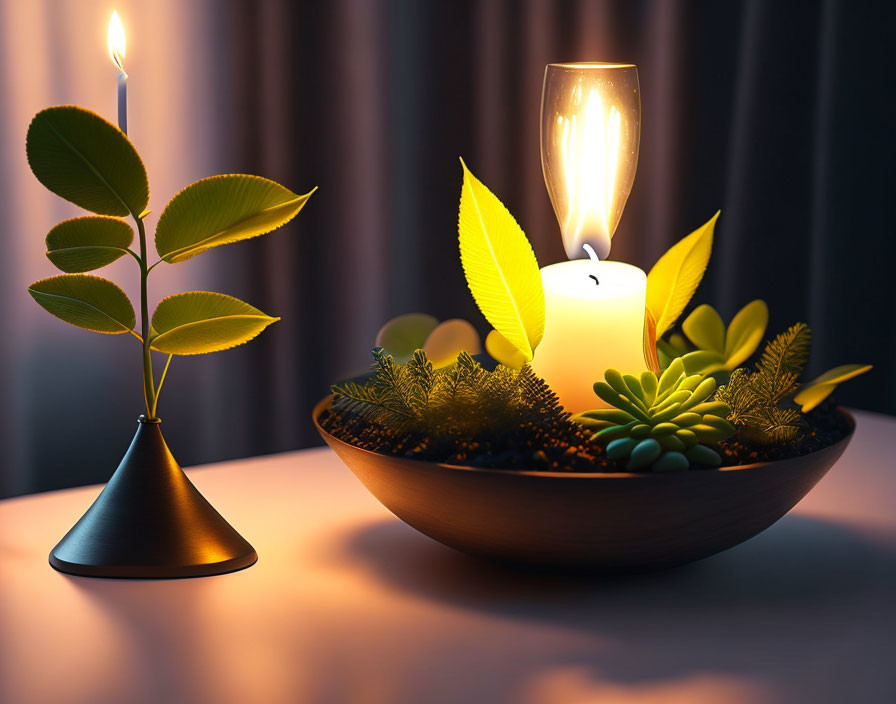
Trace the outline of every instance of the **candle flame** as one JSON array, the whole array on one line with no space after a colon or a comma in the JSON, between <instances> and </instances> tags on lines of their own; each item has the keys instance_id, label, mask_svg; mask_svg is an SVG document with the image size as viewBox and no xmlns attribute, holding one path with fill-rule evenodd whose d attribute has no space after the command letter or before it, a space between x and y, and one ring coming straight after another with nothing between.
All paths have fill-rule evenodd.
<instances>
[{"instance_id":1,"label":"candle flame","mask_svg":"<svg viewBox=\"0 0 896 704\"><path fill-rule=\"evenodd\" d=\"M582 87L580 83L573 88L570 104L578 109L570 115L557 115L562 187L565 191L567 205L561 229L567 251L581 250L585 243L594 241L603 257L608 253L615 224L612 220L615 210L617 175L622 137L622 117L615 105L606 105L600 93L592 87L583 103Z\"/></svg>"},{"instance_id":2,"label":"candle flame","mask_svg":"<svg viewBox=\"0 0 896 704\"><path fill-rule=\"evenodd\" d=\"M120 18L116 10L113 10L108 26L107 43L110 57L120 71L124 72L123 65L123 60L126 54L126 45L124 29Z\"/></svg>"}]
</instances>

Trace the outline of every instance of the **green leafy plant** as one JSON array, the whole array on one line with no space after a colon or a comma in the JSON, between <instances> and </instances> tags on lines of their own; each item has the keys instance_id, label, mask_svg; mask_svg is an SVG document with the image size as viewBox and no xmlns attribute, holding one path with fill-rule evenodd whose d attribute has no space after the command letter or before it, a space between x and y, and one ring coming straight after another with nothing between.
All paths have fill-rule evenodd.
<instances>
[{"instance_id":1,"label":"green leafy plant","mask_svg":"<svg viewBox=\"0 0 896 704\"><path fill-rule=\"evenodd\" d=\"M47 256L64 274L34 282L28 290L37 303L61 320L88 330L110 334L130 333L141 343L143 383L147 417L156 418L158 398L173 355L188 355L215 352L248 342L277 319L243 302L223 294L199 290L163 298L150 318L147 297L148 274L160 263L181 263L209 249L265 234L289 222L302 208L313 192L300 196L276 183L257 176L230 174L200 180L178 193L162 211L154 237L159 259L150 265L144 220L148 213L149 191L147 172L136 149L123 132L95 113L75 106L56 106L38 112L29 126L26 144L27 159L36 178L53 193L95 214L64 221L52 229L46 237ZM103 278L85 273L105 266L128 254L138 263L140 282L140 332L134 307L119 286ZM154 382L152 351L168 354L158 385ZM136 225L139 247L135 252L131 247L135 234L123 217L131 217Z\"/></svg>"},{"instance_id":2,"label":"green leafy plant","mask_svg":"<svg viewBox=\"0 0 896 704\"><path fill-rule=\"evenodd\" d=\"M675 358L680 357L688 374L715 375L717 380L724 383L732 371L741 365L753 355L763 338L768 324L768 308L765 302L757 299L744 306L734 317L727 328L718 313L712 306L705 304L698 306L681 324L683 335L673 333L668 340L660 339L656 341L660 364L664 368Z\"/></svg>"},{"instance_id":3,"label":"green leafy plant","mask_svg":"<svg viewBox=\"0 0 896 704\"><path fill-rule=\"evenodd\" d=\"M736 428L739 436L759 445L777 445L796 442L802 438L808 426L803 414L808 413L829 395L839 383L871 370L871 365L843 365L829 371L802 387L798 380L807 362L811 348L811 331L805 323L799 322L781 333L766 345L753 371L741 367L732 373L728 383L717 390L716 399L727 403L731 410L729 418Z\"/></svg>"},{"instance_id":4,"label":"green leafy plant","mask_svg":"<svg viewBox=\"0 0 896 704\"><path fill-rule=\"evenodd\" d=\"M753 442L766 445L797 441L804 429L804 421L798 409L785 403L795 394L799 387L798 379L808 359L811 346L811 332L805 323L797 323L778 335L766 345L753 372L741 367L732 373L728 383L717 390L716 399L727 404L730 408L729 420L736 426L739 435Z\"/></svg>"},{"instance_id":5,"label":"green leafy plant","mask_svg":"<svg viewBox=\"0 0 896 704\"><path fill-rule=\"evenodd\" d=\"M594 383L595 394L613 407L589 411L573 416L573 420L596 432L592 438L606 447L607 457L616 460L627 460L627 467L632 470L648 468L658 472L686 470L692 463L707 466L720 466L721 456L706 444L720 441L734 433L734 426L726 419L730 410L726 403L709 400L716 388L715 380L698 374L688 375L681 360L676 358L659 377L652 371L644 371L639 378L610 369L605 374L605 382Z\"/></svg>"},{"instance_id":6,"label":"green leafy plant","mask_svg":"<svg viewBox=\"0 0 896 704\"><path fill-rule=\"evenodd\" d=\"M332 387L335 411L348 411L367 422L402 432L428 433L434 436L494 433L532 423L549 425L565 421L568 417L553 394L528 366L521 371L499 365L492 371L485 370L468 352L461 352L452 366L436 369L423 350L417 349L408 362L400 365L383 348L373 348L373 375L363 382L349 381Z\"/></svg>"}]
</instances>

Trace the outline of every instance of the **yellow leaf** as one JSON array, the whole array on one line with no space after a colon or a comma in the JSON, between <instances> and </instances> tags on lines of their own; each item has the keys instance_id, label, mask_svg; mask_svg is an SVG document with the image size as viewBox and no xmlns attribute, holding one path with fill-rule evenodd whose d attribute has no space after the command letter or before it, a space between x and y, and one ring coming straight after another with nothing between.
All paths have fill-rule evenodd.
<instances>
[{"instance_id":1,"label":"yellow leaf","mask_svg":"<svg viewBox=\"0 0 896 704\"><path fill-rule=\"evenodd\" d=\"M490 356L502 365L515 369L520 369L525 365L527 361L524 355L502 335L496 330L492 330L486 338L485 345L486 350Z\"/></svg>"},{"instance_id":2,"label":"yellow leaf","mask_svg":"<svg viewBox=\"0 0 896 704\"><path fill-rule=\"evenodd\" d=\"M721 212L717 212L708 222L675 244L658 260L649 273L647 279L647 306L656 321L656 333L658 338L671 327L681 314L693 295L702 278L708 263L711 251L715 224Z\"/></svg>"},{"instance_id":3,"label":"yellow leaf","mask_svg":"<svg viewBox=\"0 0 896 704\"><path fill-rule=\"evenodd\" d=\"M474 327L464 319L449 319L437 325L428 335L422 348L427 357L436 369L448 366L456 362L459 354L465 351L472 356L481 353L482 349L480 336Z\"/></svg>"},{"instance_id":4,"label":"yellow leaf","mask_svg":"<svg viewBox=\"0 0 896 704\"><path fill-rule=\"evenodd\" d=\"M726 328L720 316L712 306L704 304L695 309L682 323L682 329L689 339L699 348L723 354L725 348L725 340Z\"/></svg>"},{"instance_id":5,"label":"yellow leaf","mask_svg":"<svg viewBox=\"0 0 896 704\"><path fill-rule=\"evenodd\" d=\"M460 202L458 226L461 261L468 284L475 301L489 323L530 362L534 352L544 333L545 315L544 293L538 264L531 246L522 230L504 205L467 168L462 159L464 178Z\"/></svg>"},{"instance_id":6,"label":"yellow leaf","mask_svg":"<svg viewBox=\"0 0 896 704\"><path fill-rule=\"evenodd\" d=\"M735 315L728 327L725 339L725 368L732 371L743 364L755 351L764 336L767 327L769 314L767 305L762 299L756 299L745 306Z\"/></svg>"},{"instance_id":7,"label":"yellow leaf","mask_svg":"<svg viewBox=\"0 0 896 704\"><path fill-rule=\"evenodd\" d=\"M821 403L836 387L840 383L871 370L872 365L847 364L836 367L828 371L804 385L794 397L794 401L801 406L801 410L805 413L811 410Z\"/></svg>"}]
</instances>

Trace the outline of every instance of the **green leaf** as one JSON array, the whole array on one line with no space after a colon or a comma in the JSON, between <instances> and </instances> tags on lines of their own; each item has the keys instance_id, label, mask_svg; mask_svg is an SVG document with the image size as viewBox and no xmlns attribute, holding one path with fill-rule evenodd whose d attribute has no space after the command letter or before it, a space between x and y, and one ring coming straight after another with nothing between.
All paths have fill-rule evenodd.
<instances>
[{"instance_id":1,"label":"green leaf","mask_svg":"<svg viewBox=\"0 0 896 704\"><path fill-rule=\"evenodd\" d=\"M56 267L65 272L74 273L89 271L108 265L127 253L127 249L133 240L133 231L128 224L116 218L97 216L87 216L64 221L51 229L46 238L47 256Z\"/></svg>"},{"instance_id":2,"label":"green leaf","mask_svg":"<svg viewBox=\"0 0 896 704\"><path fill-rule=\"evenodd\" d=\"M273 181L252 175L230 174L201 179L182 190L170 201L159 218L155 238L157 252L164 261L171 263L183 262L211 248L263 235L287 223L301 210L316 188L304 195L298 195Z\"/></svg>"},{"instance_id":3,"label":"green leaf","mask_svg":"<svg viewBox=\"0 0 896 704\"><path fill-rule=\"evenodd\" d=\"M418 313L410 313L395 317L384 324L376 336L375 347L382 347L397 363L402 364L410 360L415 350L422 349L428 337L438 324L438 320L430 315Z\"/></svg>"},{"instance_id":4,"label":"green leaf","mask_svg":"<svg viewBox=\"0 0 896 704\"><path fill-rule=\"evenodd\" d=\"M530 362L533 357L534 351L544 335L545 317L544 294L540 270L533 250L523 231L501 201L468 170L462 160L464 176L459 211L458 227L461 261L469 288L478 306L490 324Z\"/></svg>"},{"instance_id":5,"label":"green leaf","mask_svg":"<svg viewBox=\"0 0 896 704\"><path fill-rule=\"evenodd\" d=\"M682 323L682 329L689 339L699 348L716 352L721 356L725 348L725 326L720 316L712 306L704 304L697 307Z\"/></svg>"},{"instance_id":6,"label":"green leaf","mask_svg":"<svg viewBox=\"0 0 896 704\"><path fill-rule=\"evenodd\" d=\"M44 279L33 283L28 290L31 296L46 310L62 320L78 327L100 333L115 334L130 332L136 324L136 316L132 305L126 295L117 285L103 278L84 274L65 274Z\"/></svg>"},{"instance_id":7,"label":"green leaf","mask_svg":"<svg viewBox=\"0 0 896 704\"><path fill-rule=\"evenodd\" d=\"M794 397L793 401L800 405L803 413L807 413L818 405L833 392L837 385L847 380L855 377L872 369L872 365L845 364L831 369L805 385L801 389Z\"/></svg>"},{"instance_id":8,"label":"green leaf","mask_svg":"<svg viewBox=\"0 0 896 704\"><path fill-rule=\"evenodd\" d=\"M26 149L28 162L37 179L52 192L81 207L101 215L126 216L130 214L136 217L145 211L149 197L149 188L146 170L135 148L122 131L95 113L76 106L56 106L41 111L33 119L27 132Z\"/></svg>"},{"instance_id":9,"label":"green leaf","mask_svg":"<svg viewBox=\"0 0 896 704\"><path fill-rule=\"evenodd\" d=\"M674 324L692 297L704 274L711 253L715 224L720 214L718 211L709 221L674 245L657 261L648 274L647 281L646 304L656 322L656 334L659 338Z\"/></svg>"},{"instance_id":10,"label":"green leaf","mask_svg":"<svg viewBox=\"0 0 896 704\"><path fill-rule=\"evenodd\" d=\"M224 350L250 341L268 326L281 318L272 317L236 298L219 293L196 291L173 295L160 301L152 317L152 333L150 340L152 349L169 354L188 355L208 353Z\"/></svg>"},{"instance_id":11,"label":"green leaf","mask_svg":"<svg viewBox=\"0 0 896 704\"><path fill-rule=\"evenodd\" d=\"M690 375L699 374L705 376L725 368L725 361L721 354L712 350L695 350L679 357L683 363L686 374Z\"/></svg>"},{"instance_id":12,"label":"green leaf","mask_svg":"<svg viewBox=\"0 0 896 704\"><path fill-rule=\"evenodd\" d=\"M769 314L767 305L762 299L757 299L744 306L734 317L728 327L725 339L725 346L724 355L726 359L725 368L732 371L743 364L755 351L762 340L767 327Z\"/></svg>"}]
</instances>

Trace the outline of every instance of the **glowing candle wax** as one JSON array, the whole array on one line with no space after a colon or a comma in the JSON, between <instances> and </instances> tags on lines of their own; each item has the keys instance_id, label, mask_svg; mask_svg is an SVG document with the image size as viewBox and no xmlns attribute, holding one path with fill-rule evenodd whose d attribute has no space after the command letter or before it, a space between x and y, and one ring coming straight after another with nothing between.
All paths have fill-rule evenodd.
<instances>
[{"instance_id":1,"label":"glowing candle wax","mask_svg":"<svg viewBox=\"0 0 896 704\"><path fill-rule=\"evenodd\" d=\"M546 322L544 336L536 351L532 364L534 371L545 379L558 396L565 409L573 413L606 406L594 393L592 387L594 381L602 380L605 369L615 368L624 373L638 374L646 368L643 355L643 332L646 291L646 275L641 269L621 262L603 261L596 267L588 260L575 260L545 267L541 270L545 296ZM599 285L589 276L597 271Z\"/></svg>"},{"instance_id":2,"label":"glowing candle wax","mask_svg":"<svg viewBox=\"0 0 896 704\"><path fill-rule=\"evenodd\" d=\"M610 367L625 373L639 374L647 367L642 353L646 295L646 274L636 267L619 262L597 261L610 253L611 241L635 178L640 136L640 94L636 67L631 64L551 64L546 68L541 117L541 154L546 185L559 222L566 252L571 259L589 254L592 260L575 259L541 269L545 298L545 333L532 362L533 368L558 395L565 410L575 413L607 405L593 393L593 383L601 379Z\"/></svg>"}]
</instances>

